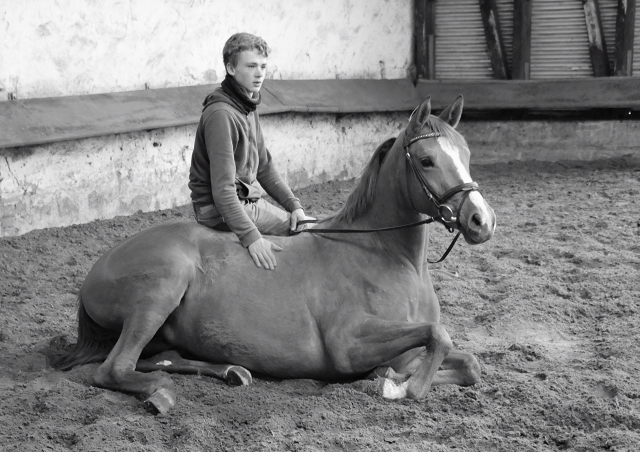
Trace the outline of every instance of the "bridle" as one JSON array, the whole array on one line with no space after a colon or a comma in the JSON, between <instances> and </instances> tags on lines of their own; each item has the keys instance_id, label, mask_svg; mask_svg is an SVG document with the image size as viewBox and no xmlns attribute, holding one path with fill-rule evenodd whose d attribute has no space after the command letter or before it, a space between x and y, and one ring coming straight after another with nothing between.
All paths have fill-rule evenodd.
<instances>
[{"instance_id":1,"label":"bridle","mask_svg":"<svg viewBox=\"0 0 640 452\"><path fill-rule=\"evenodd\" d=\"M450 189L440 196L436 195L418 169L409 151L409 147L414 143L422 139L435 138L442 136L437 132L432 132L416 136L408 140L405 134L403 147L407 161L423 190L438 212L437 216L432 217L413 223L390 227L370 229L336 229L314 228L306 229L294 233L294 234L302 232L309 233L365 233L389 231L408 228L431 223L435 221L439 221L447 228L450 233L455 231L454 225L459 227L458 220L460 211L464 203L472 191L480 191L477 182L462 183ZM463 192L464 194L459 206L458 211L455 215L452 209L446 203L448 200L459 192ZM460 229L441 258L436 261L428 260L428 262L433 264L442 262L448 255L453 248L461 233ZM407 192L412 207L415 211L420 212L415 206L408 190L409 179L407 176ZM318 220L305 220L297 222L299 224L314 223Z\"/></svg>"},{"instance_id":2,"label":"bridle","mask_svg":"<svg viewBox=\"0 0 640 452\"><path fill-rule=\"evenodd\" d=\"M438 212L438 215L433 217L436 221L440 221L450 232L454 232L454 226L459 226L458 221L460 211L464 203L472 191L479 191L479 185L475 182L462 183L450 189L440 196L436 195L425 178L418 169L409 151L409 147L414 143L420 140L441 137L440 133L436 132L425 133L409 139L405 136L403 146L408 165L412 168L413 172L429 200L434 206ZM458 211L455 215L452 209L445 203L455 195L461 192L465 193L459 205ZM409 190L407 190L411 204L414 210L418 211L412 201ZM407 185L410 179L407 177Z\"/></svg>"}]
</instances>

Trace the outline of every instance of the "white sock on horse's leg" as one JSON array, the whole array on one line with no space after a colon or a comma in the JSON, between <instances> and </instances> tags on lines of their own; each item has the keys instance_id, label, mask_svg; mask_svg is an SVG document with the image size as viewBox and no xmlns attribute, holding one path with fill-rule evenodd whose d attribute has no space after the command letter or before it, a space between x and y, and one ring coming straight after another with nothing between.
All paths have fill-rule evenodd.
<instances>
[{"instance_id":1,"label":"white sock on horse's leg","mask_svg":"<svg viewBox=\"0 0 640 452\"><path fill-rule=\"evenodd\" d=\"M407 383L396 384L392 379L386 378L383 382L381 389L381 394L384 398L389 399L401 399L406 397L407 393L406 386L407 388Z\"/></svg>"}]
</instances>

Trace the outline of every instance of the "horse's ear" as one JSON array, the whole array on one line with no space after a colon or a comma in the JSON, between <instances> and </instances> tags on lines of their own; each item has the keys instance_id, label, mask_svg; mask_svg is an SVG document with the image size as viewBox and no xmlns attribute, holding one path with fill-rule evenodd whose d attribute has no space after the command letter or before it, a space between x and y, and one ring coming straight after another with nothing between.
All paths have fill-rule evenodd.
<instances>
[{"instance_id":1,"label":"horse's ear","mask_svg":"<svg viewBox=\"0 0 640 452\"><path fill-rule=\"evenodd\" d=\"M430 95L424 99L414 111L411 116L408 128L413 134L419 134L428 118L431 112Z\"/></svg>"},{"instance_id":2,"label":"horse's ear","mask_svg":"<svg viewBox=\"0 0 640 452\"><path fill-rule=\"evenodd\" d=\"M463 96L459 95L450 106L443 110L439 117L450 125L455 128L458 124L460 120L462 114L463 108Z\"/></svg>"}]
</instances>

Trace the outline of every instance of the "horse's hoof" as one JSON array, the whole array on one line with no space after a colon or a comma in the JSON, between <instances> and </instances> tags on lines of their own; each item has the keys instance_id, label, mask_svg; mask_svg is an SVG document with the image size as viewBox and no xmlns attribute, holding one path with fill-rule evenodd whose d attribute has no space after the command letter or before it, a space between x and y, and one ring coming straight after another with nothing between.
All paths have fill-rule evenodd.
<instances>
[{"instance_id":1,"label":"horse's hoof","mask_svg":"<svg viewBox=\"0 0 640 452\"><path fill-rule=\"evenodd\" d=\"M242 367L238 366L231 366L227 371L225 377L226 380L229 385L240 386L244 386L252 384L252 376L250 372L246 369Z\"/></svg>"},{"instance_id":2,"label":"horse's hoof","mask_svg":"<svg viewBox=\"0 0 640 452\"><path fill-rule=\"evenodd\" d=\"M174 406L176 402L174 392L165 388L161 388L154 392L144 403L145 407L156 414L165 414L168 410Z\"/></svg>"},{"instance_id":3,"label":"horse's hoof","mask_svg":"<svg viewBox=\"0 0 640 452\"><path fill-rule=\"evenodd\" d=\"M385 378L382 384L380 389L382 397L389 399L401 399L407 397L406 383L402 384L396 384L392 379Z\"/></svg>"}]
</instances>

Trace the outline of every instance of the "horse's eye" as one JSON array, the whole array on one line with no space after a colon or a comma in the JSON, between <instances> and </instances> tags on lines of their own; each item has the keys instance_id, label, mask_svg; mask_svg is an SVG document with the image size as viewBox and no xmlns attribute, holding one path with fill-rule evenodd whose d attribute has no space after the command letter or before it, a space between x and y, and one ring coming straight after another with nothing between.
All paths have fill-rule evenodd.
<instances>
[{"instance_id":1,"label":"horse's eye","mask_svg":"<svg viewBox=\"0 0 640 452\"><path fill-rule=\"evenodd\" d=\"M420 161L423 168L430 168L434 166L434 164L430 157L424 157L426 158L422 158L421 161Z\"/></svg>"}]
</instances>

